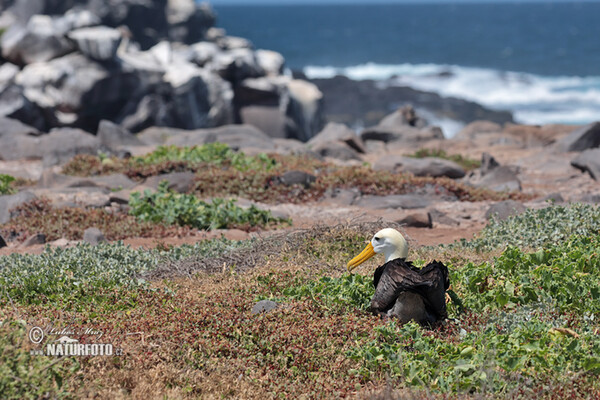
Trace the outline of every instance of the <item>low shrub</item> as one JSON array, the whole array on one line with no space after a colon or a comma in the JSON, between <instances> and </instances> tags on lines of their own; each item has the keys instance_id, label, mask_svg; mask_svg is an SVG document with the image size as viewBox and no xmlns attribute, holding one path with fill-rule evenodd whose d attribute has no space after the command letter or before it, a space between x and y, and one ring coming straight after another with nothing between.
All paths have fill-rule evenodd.
<instances>
[{"instance_id":1,"label":"low shrub","mask_svg":"<svg viewBox=\"0 0 600 400\"><path fill-rule=\"evenodd\" d=\"M192 195L175 193L168 189L168 182L164 181L159 184L157 192L152 193L147 189L142 195L138 192L132 193L129 201L130 209L130 214L141 220L156 223L175 224L199 229L248 228L264 227L286 221L273 217L269 211L259 209L253 205L246 209L235 205L235 200L213 199L210 203L203 201Z\"/></svg>"}]
</instances>

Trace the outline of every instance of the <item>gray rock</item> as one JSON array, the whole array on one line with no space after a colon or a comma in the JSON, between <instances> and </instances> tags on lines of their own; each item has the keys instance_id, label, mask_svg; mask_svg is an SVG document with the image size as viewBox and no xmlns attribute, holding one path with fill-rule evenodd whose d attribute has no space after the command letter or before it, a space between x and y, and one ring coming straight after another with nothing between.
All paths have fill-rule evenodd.
<instances>
[{"instance_id":1,"label":"gray rock","mask_svg":"<svg viewBox=\"0 0 600 400\"><path fill-rule=\"evenodd\" d=\"M33 15L25 27L15 24L10 27L1 38L2 52L3 57L16 64L29 64L37 62L45 62L72 52L75 46L64 36L65 32L60 29L53 18L47 15Z\"/></svg>"},{"instance_id":2,"label":"gray rock","mask_svg":"<svg viewBox=\"0 0 600 400\"><path fill-rule=\"evenodd\" d=\"M47 197L55 207L69 207L78 206L96 208L106 207L110 205L110 198L108 189L100 187L95 187L86 186L82 187L48 188L35 189L31 190L39 197Z\"/></svg>"},{"instance_id":3,"label":"gray rock","mask_svg":"<svg viewBox=\"0 0 600 400\"><path fill-rule=\"evenodd\" d=\"M479 121L474 121L465 126L465 127L453 137L456 139L472 139L482 134L497 133L502 132L502 126L494 122L481 120L477 120Z\"/></svg>"},{"instance_id":4,"label":"gray rock","mask_svg":"<svg viewBox=\"0 0 600 400\"><path fill-rule=\"evenodd\" d=\"M138 138L126 129L108 120L102 120L99 125L98 130L96 135L100 142L109 149L114 152L121 150L123 146L139 146L144 144Z\"/></svg>"},{"instance_id":5,"label":"gray rock","mask_svg":"<svg viewBox=\"0 0 600 400\"><path fill-rule=\"evenodd\" d=\"M410 213L399 219L396 221L400 224L408 227L427 228L432 228L432 217L429 212L421 211L423 212L418 212Z\"/></svg>"},{"instance_id":6,"label":"gray rock","mask_svg":"<svg viewBox=\"0 0 600 400\"><path fill-rule=\"evenodd\" d=\"M481 163L480 168L481 174L484 175L491 171L492 170L500 166L500 165L494 157L490 154L486 152L485 151L482 155Z\"/></svg>"},{"instance_id":7,"label":"gray rock","mask_svg":"<svg viewBox=\"0 0 600 400\"><path fill-rule=\"evenodd\" d=\"M554 203L564 203L564 199L561 193L551 193L545 196L538 201L542 202L546 202L550 201Z\"/></svg>"},{"instance_id":8,"label":"gray rock","mask_svg":"<svg viewBox=\"0 0 600 400\"><path fill-rule=\"evenodd\" d=\"M275 146L271 138L253 126L247 125L227 125L216 128L210 129L200 129L177 134L166 140L165 144L170 145L184 146L201 145L208 143L219 142L227 144L233 149L237 150L245 148L258 148L264 151L274 150Z\"/></svg>"},{"instance_id":9,"label":"gray rock","mask_svg":"<svg viewBox=\"0 0 600 400\"><path fill-rule=\"evenodd\" d=\"M434 157L426 157L421 159L409 157L400 157L392 155L386 155L377 160L373 165L373 169L378 170L383 170L393 172L408 172L418 176L425 176L438 177L445 176L455 179L465 177L465 172L463 168L454 162L447 160Z\"/></svg>"},{"instance_id":10,"label":"gray rock","mask_svg":"<svg viewBox=\"0 0 600 400\"><path fill-rule=\"evenodd\" d=\"M347 189L336 188L326 193L326 199L336 204L348 206L354 204L356 200L360 195L359 190L355 188Z\"/></svg>"},{"instance_id":11,"label":"gray rock","mask_svg":"<svg viewBox=\"0 0 600 400\"><path fill-rule=\"evenodd\" d=\"M167 6L166 11L167 17L169 38L171 41L187 43L194 43L206 38L208 29L214 25L216 16L208 3L198 3L193 0L167 0Z\"/></svg>"},{"instance_id":12,"label":"gray rock","mask_svg":"<svg viewBox=\"0 0 600 400\"><path fill-rule=\"evenodd\" d=\"M232 105L233 93L230 83L225 81L215 74L190 63L173 63L168 66L164 78L169 87L170 96L169 111L173 122L172 126L189 129L205 128L227 124L233 122L233 112Z\"/></svg>"},{"instance_id":13,"label":"gray rock","mask_svg":"<svg viewBox=\"0 0 600 400\"><path fill-rule=\"evenodd\" d=\"M377 124L381 127L385 127L394 128L400 126L412 126L418 128L422 128L426 126L426 122L422 118L418 117L414 109L411 105L401 107L395 112L390 114L386 116Z\"/></svg>"},{"instance_id":14,"label":"gray rock","mask_svg":"<svg viewBox=\"0 0 600 400\"><path fill-rule=\"evenodd\" d=\"M147 145L163 145L171 138L181 134L192 133L188 130L176 128L164 127L157 127L153 126L145 129L136 135L138 139L142 142Z\"/></svg>"},{"instance_id":15,"label":"gray rock","mask_svg":"<svg viewBox=\"0 0 600 400\"><path fill-rule=\"evenodd\" d=\"M482 187L497 191L521 191L521 183L515 170L508 166L500 166L493 169L476 182L472 183L477 187Z\"/></svg>"},{"instance_id":16,"label":"gray rock","mask_svg":"<svg viewBox=\"0 0 600 400\"><path fill-rule=\"evenodd\" d=\"M0 66L0 90L4 90L10 85L14 83L17 74L19 73L20 69L19 67L9 62L6 62Z\"/></svg>"},{"instance_id":17,"label":"gray rock","mask_svg":"<svg viewBox=\"0 0 600 400\"><path fill-rule=\"evenodd\" d=\"M5 139L3 138L22 135L38 136L42 134L39 130L35 128L25 124L15 119L10 118L0 117L0 139Z\"/></svg>"},{"instance_id":18,"label":"gray rock","mask_svg":"<svg viewBox=\"0 0 600 400\"><path fill-rule=\"evenodd\" d=\"M322 157L328 157L346 161L351 160L361 160L359 156L357 151L352 148L344 142L319 142L310 147L311 150Z\"/></svg>"},{"instance_id":19,"label":"gray rock","mask_svg":"<svg viewBox=\"0 0 600 400\"><path fill-rule=\"evenodd\" d=\"M512 216L521 214L528 209L522 204L518 202L511 200L506 200L494 204L486 211L485 216L486 219L493 217L497 220L505 220Z\"/></svg>"},{"instance_id":20,"label":"gray rock","mask_svg":"<svg viewBox=\"0 0 600 400\"><path fill-rule=\"evenodd\" d=\"M600 203L600 195L598 194L586 194L582 196L576 201L593 204L597 204Z\"/></svg>"},{"instance_id":21,"label":"gray rock","mask_svg":"<svg viewBox=\"0 0 600 400\"><path fill-rule=\"evenodd\" d=\"M285 61L284 57L279 53L274 51L268 50L259 49L255 51L255 55L257 63L266 75L277 76L283 73Z\"/></svg>"},{"instance_id":22,"label":"gray rock","mask_svg":"<svg viewBox=\"0 0 600 400\"><path fill-rule=\"evenodd\" d=\"M31 101L25 96L24 89L22 86L14 84L10 84L0 92L0 116L12 118L23 122L41 131L46 130L47 125L45 113L40 106Z\"/></svg>"},{"instance_id":23,"label":"gray rock","mask_svg":"<svg viewBox=\"0 0 600 400\"><path fill-rule=\"evenodd\" d=\"M77 188L92 187L103 188L111 190L122 189L130 189L136 186L138 184L123 174L114 174L102 176L82 177L70 176L56 173L49 169L44 171L43 172L37 186L40 188Z\"/></svg>"},{"instance_id":24,"label":"gray rock","mask_svg":"<svg viewBox=\"0 0 600 400\"><path fill-rule=\"evenodd\" d=\"M26 247L37 245L41 245L46 243L46 236L41 233L37 233L32 235L25 240L22 245Z\"/></svg>"},{"instance_id":25,"label":"gray rock","mask_svg":"<svg viewBox=\"0 0 600 400\"><path fill-rule=\"evenodd\" d=\"M588 149L600 147L600 122L595 122L575 130L567 136L559 140L556 144L558 150L567 152L572 151L583 151Z\"/></svg>"},{"instance_id":26,"label":"gray rock","mask_svg":"<svg viewBox=\"0 0 600 400\"><path fill-rule=\"evenodd\" d=\"M83 241L92 245L96 245L102 242L106 242L106 240L103 234L98 228L92 227L91 228L87 228L84 232L83 237Z\"/></svg>"},{"instance_id":27,"label":"gray rock","mask_svg":"<svg viewBox=\"0 0 600 400\"><path fill-rule=\"evenodd\" d=\"M582 152L574 159L571 161L571 165L576 168L584 172L588 172L591 177L595 180L600 180L600 149L595 148L593 149L589 149Z\"/></svg>"},{"instance_id":28,"label":"gray rock","mask_svg":"<svg viewBox=\"0 0 600 400\"><path fill-rule=\"evenodd\" d=\"M261 300L254 305L251 311L252 314L254 315L263 313L267 313L274 310L279 307L279 303L269 300Z\"/></svg>"},{"instance_id":29,"label":"gray rock","mask_svg":"<svg viewBox=\"0 0 600 400\"><path fill-rule=\"evenodd\" d=\"M10 211L23 204L31 201L37 198L35 194L29 191L23 191L13 195L8 195L0 196L0 224L4 224L10 221L13 216Z\"/></svg>"},{"instance_id":30,"label":"gray rock","mask_svg":"<svg viewBox=\"0 0 600 400\"><path fill-rule=\"evenodd\" d=\"M99 139L93 135L79 129L73 128L57 128L52 130L49 134L41 137L41 144L43 151L43 163L45 167L62 164L72 159L75 155L82 154L97 154L101 144Z\"/></svg>"},{"instance_id":31,"label":"gray rock","mask_svg":"<svg viewBox=\"0 0 600 400\"><path fill-rule=\"evenodd\" d=\"M97 26L78 29L71 32L66 36L76 43L78 50L87 56L95 60L100 61L112 60L115 56L118 48L122 40L122 32L117 29L111 28L104 26Z\"/></svg>"},{"instance_id":32,"label":"gray rock","mask_svg":"<svg viewBox=\"0 0 600 400\"><path fill-rule=\"evenodd\" d=\"M177 172L175 173L163 174L155 176L150 177L144 182L144 186L156 189L163 180L168 181L168 188L177 192L182 193L188 193L193 188L195 181L195 174L191 172Z\"/></svg>"},{"instance_id":33,"label":"gray rock","mask_svg":"<svg viewBox=\"0 0 600 400\"><path fill-rule=\"evenodd\" d=\"M198 42L189 46L189 51L187 55L188 61L192 62L200 66L203 66L210 62L215 56L216 54L220 52L220 48L215 43L207 42Z\"/></svg>"},{"instance_id":34,"label":"gray rock","mask_svg":"<svg viewBox=\"0 0 600 400\"><path fill-rule=\"evenodd\" d=\"M311 186L316 180L316 176L303 171L294 170L288 171L279 177L279 182L287 186L291 186L295 184L299 184L303 185L307 187Z\"/></svg>"},{"instance_id":35,"label":"gray rock","mask_svg":"<svg viewBox=\"0 0 600 400\"><path fill-rule=\"evenodd\" d=\"M249 40L242 37L232 36L227 36L223 35L218 37L216 41L219 46L223 49L228 50L234 50L238 49L242 50L247 49L253 49L253 44Z\"/></svg>"},{"instance_id":36,"label":"gray rock","mask_svg":"<svg viewBox=\"0 0 600 400\"><path fill-rule=\"evenodd\" d=\"M460 225L460 223L452 218L448 217L448 215L447 214L436 209L432 209L428 212L433 222L446 225L456 226Z\"/></svg>"},{"instance_id":37,"label":"gray rock","mask_svg":"<svg viewBox=\"0 0 600 400\"><path fill-rule=\"evenodd\" d=\"M251 105L240 108L240 119L243 124L252 125L269 136L275 138L286 138L288 129L289 121L281 111L279 107L255 105Z\"/></svg>"},{"instance_id":38,"label":"gray rock","mask_svg":"<svg viewBox=\"0 0 600 400\"><path fill-rule=\"evenodd\" d=\"M0 147L0 159L5 161L16 160L23 160L27 159L31 160L36 159L41 159L43 155L42 139L38 137L34 137L26 135L22 135L18 136L11 136L2 138L2 144Z\"/></svg>"},{"instance_id":39,"label":"gray rock","mask_svg":"<svg viewBox=\"0 0 600 400\"><path fill-rule=\"evenodd\" d=\"M158 94L149 94L142 97L140 101L135 106L132 112L122 116L119 119L119 124L126 129L132 132L138 132L155 127L165 127L174 123L169 111L170 107L167 99Z\"/></svg>"},{"instance_id":40,"label":"gray rock","mask_svg":"<svg viewBox=\"0 0 600 400\"><path fill-rule=\"evenodd\" d=\"M393 195L381 196L367 195L363 196L353 204L361 207L373 209L415 209L428 207L431 203L431 196L424 196L409 194L404 194L402 195Z\"/></svg>"},{"instance_id":41,"label":"gray rock","mask_svg":"<svg viewBox=\"0 0 600 400\"><path fill-rule=\"evenodd\" d=\"M335 142L343 142L359 153L367 153L364 144L358 135L344 124L330 122L315 136L310 139L306 144L312 145L320 143Z\"/></svg>"},{"instance_id":42,"label":"gray rock","mask_svg":"<svg viewBox=\"0 0 600 400\"><path fill-rule=\"evenodd\" d=\"M387 143L396 142L413 144L427 141L435 139L445 139L442 130L438 127L433 127L417 128L405 125L401 125L393 127L377 125L363 130L360 135L363 141L372 140L378 140Z\"/></svg>"},{"instance_id":43,"label":"gray rock","mask_svg":"<svg viewBox=\"0 0 600 400\"><path fill-rule=\"evenodd\" d=\"M263 76L264 72L258 63L254 53L250 48L238 48L229 50L222 51L214 55L212 60L207 64L208 68L217 73L224 79L231 82L240 82L245 79Z\"/></svg>"},{"instance_id":44,"label":"gray rock","mask_svg":"<svg viewBox=\"0 0 600 400\"><path fill-rule=\"evenodd\" d=\"M296 127L296 131L293 137L303 141L307 141L318 133L322 129L324 121L323 110L323 95L316 85L309 82L297 79L293 79L287 85L289 92L290 100L287 111L287 115L295 122Z\"/></svg>"}]
</instances>

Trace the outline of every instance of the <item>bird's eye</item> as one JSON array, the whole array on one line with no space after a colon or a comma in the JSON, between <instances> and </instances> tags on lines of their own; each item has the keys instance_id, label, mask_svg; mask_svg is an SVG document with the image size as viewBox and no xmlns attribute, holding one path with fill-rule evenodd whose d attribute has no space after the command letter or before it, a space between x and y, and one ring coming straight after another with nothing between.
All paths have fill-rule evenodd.
<instances>
[{"instance_id":1,"label":"bird's eye","mask_svg":"<svg viewBox=\"0 0 600 400\"><path fill-rule=\"evenodd\" d=\"M378 237L374 237L375 240L378 241L381 239Z\"/></svg>"}]
</instances>

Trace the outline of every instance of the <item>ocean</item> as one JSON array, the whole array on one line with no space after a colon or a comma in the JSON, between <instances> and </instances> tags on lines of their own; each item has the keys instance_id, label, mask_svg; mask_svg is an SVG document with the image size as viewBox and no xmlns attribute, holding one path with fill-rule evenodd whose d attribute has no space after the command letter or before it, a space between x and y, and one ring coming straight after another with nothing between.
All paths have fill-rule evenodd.
<instances>
[{"instance_id":1,"label":"ocean","mask_svg":"<svg viewBox=\"0 0 600 400\"><path fill-rule=\"evenodd\" d=\"M322 78L342 74L354 79L380 79L383 84L402 85L474 101L493 109L512 111L517 122L529 124L565 123L580 124L600 120L600 3L571 1L562 3L428 4L395 5L215 6L218 26L226 29L228 34L249 38L256 47L278 51L286 58L287 68L304 72L310 78Z\"/></svg>"}]
</instances>

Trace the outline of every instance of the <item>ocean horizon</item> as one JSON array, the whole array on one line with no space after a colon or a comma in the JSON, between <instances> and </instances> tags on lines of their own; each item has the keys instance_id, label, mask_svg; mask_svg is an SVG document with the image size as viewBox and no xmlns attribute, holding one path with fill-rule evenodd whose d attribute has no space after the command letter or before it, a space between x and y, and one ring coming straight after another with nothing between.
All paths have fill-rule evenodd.
<instances>
[{"instance_id":1,"label":"ocean horizon","mask_svg":"<svg viewBox=\"0 0 600 400\"><path fill-rule=\"evenodd\" d=\"M373 79L389 85L402 85L477 102L493 109L512 111L517 122L529 124L565 123L582 124L600 119L600 26L594 21L600 13L600 3L584 2L564 3L409 4L279 5L216 5L217 26L225 28L228 34L249 38L256 47L278 51L285 57L287 68L303 72L310 78L324 78L342 74L354 79Z\"/></svg>"}]
</instances>

